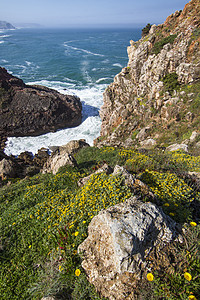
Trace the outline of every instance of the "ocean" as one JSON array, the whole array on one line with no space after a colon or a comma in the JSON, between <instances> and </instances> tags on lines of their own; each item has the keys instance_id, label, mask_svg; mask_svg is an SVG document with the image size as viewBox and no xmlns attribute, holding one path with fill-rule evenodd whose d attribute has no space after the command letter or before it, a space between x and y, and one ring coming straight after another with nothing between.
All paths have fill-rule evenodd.
<instances>
[{"instance_id":1,"label":"ocean","mask_svg":"<svg viewBox=\"0 0 200 300\"><path fill-rule=\"evenodd\" d=\"M19 77L27 84L40 84L54 89L64 94L71 94L80 97L83 107L83 115L82 124L74 128L67 128L53 133L49 133L35 137L9 137L6 146L4 153L16 155L28 150L34 154L42 147L57 146L61 146L74 139L85 139L91 146L94 140L100 133L101 121L99 115L99 110L103 103L103 93L106 87L112 82L115 75L120 72L122 68L126 66L128 61L127 48L131 39L137 41L141 36L141 28L119 29L48 29L44 28L36 29L28 29L4 30L0 30L0 66L5 68L15 76Z\"/></svg>"}]
</instances>

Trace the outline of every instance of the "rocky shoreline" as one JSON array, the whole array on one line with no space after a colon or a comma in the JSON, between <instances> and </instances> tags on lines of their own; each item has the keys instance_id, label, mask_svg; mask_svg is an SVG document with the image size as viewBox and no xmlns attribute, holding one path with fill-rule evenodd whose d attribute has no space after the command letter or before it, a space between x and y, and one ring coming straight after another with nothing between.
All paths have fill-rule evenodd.
<instances>
[{"instance_id":1,"label":"rocky shoreline","mask_svg":"<svg viewBox=\"0 0 200 300\"><path fill-rule=\"evenodd\" d=\"M82 105L80 100L78 97L69 95L64 95L52 89L43 86L35 85L27 85L20 79L8 73L5 68L0 68L0 117L1 121L0 126L0 135L3 142L5 141L5 137L12 136L35 136L60 129L77 126L81 124L82 118Z\"/></svg>"}]
</instances>

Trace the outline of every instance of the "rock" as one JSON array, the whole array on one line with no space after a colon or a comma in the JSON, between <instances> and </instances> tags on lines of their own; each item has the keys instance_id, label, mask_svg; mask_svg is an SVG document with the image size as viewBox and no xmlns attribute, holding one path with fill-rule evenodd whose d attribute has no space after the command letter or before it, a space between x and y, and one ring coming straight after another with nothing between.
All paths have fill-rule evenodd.
<instances>
[{"instance_id":1,"label":"rock","mask_svg":"<svg viewBox=\"0 0 200 300\"><path fill-rule=\"evenodd\" d=\"M82 116L81 114L82 106L79 98L75 96L65 95L59 93L59 92L43 86L36 86L27 85L20 79L9 74L4 68L0 68L0 117L1 121L0 126L0 136L18 136L37 135L63 128L76 126L81 123Z\"/></svg>"},{"instance_id":2,"label":"rock","mask_svg":"<svg viewBox=\"0 0 200 300\"><path fill-rule=\"evenodd\" d=\"M196 138L200 135L199 134L197 131L193 131L190 137L190 142L195 142Z\"/></svg>"},{"instance_id":3,"label":"rock","mask_svg":"<svg viewBox=\"0 0 200 300\"><path fill-rule=\"evenodd\" d=\"M60 167L64 166L66 164L73 166L77 166L77 162L73 156L73 154L77 152L84 147L90 147L90 145L83 139L79 140L73 140L67 143L66 145L57 147L58 146L51 147L54 151L51 156L47 158L47 162L45 163L43 168L41 172L44 173L53 172L53 175L57 173Z\"/></svg>"},{"instance_id":4,"label":"rock","mask_svg":"<svg viewBox=\"0 0 200 300\"><path fill-rule=\"evenodd\" d=\"M55 153L54 155L49 157L49 158L45 164L42 170L41 171L43 174L52 172L54 175L58 172L60 167L62 167L66 165L69 165L75 167L77 166L77 163L75 159L71 154L65 153Z\"/></svg>"},{"instance_id":5,"label":"rock","mask_svg":"<svg viewBox=\"0 0 200 300\"><path fill-rule=\"evenodd\" d=\"M78 248L78 252L82 254L83 259L82 266L85 270L88 276L90 283L94 284L96 289L100 292L102 296L107 297L112 300L118 300L125 299L140 279L144 270L150 270L148 258L152 249L157 248L158 253L163 248L165 244L170 243L178 237L178 233L176 223L170 218L163 213L163 211L151 203L143 203L138 201L136 197L132 197L123 203L114 206L102 211L96 216L92 220L88 228L88 237Z\"/></svg>"},{"instance_id":6,"label":"rock","mask_svg":"<svg viewBox=\"0 0 200 300\"><path fill-rule=\"evenodd\" d=\"M141 129L139 133L137 134L136 138L140 141L142 141L146 139L149 133L150 129L150 127L148 126L146 127Z\"/></svg>"},{"instance_id":7,"label":"rock","mask_svg":"<svg viewBox=\"0 0 200 300\"><path fill-rule=\"evenodd\" d=\"M86 184L89 179L90 179L93 174L97 174L105 172L107 174L111 174L113 170L109 165L105 164L93 173L86 177L79 179L78 184L78 186L82 187L82 186Z\"/></svg>"},{"instance_id":8,"label":"rock","mask_svg":"<svg viewBox=\"0 0 200 300\"><path fill-rule=\"evenodd\" d=\"M135 182L135 176L134 176L128 172L125 168L118 165L116 165L112 174L113 176L118 175L122 175L120 176L124 178L124 185L126 185L130 187L133 187Z\"/></svg>"},{"instance_id":9,"label":"rock","mask_svg":"<svg viewBox=\"0 0 200 300\"><path fill-rule=\"evenodd\" d=\"M189 91L178 91L178 87L187 84L191 86L199 81L200 67L199 61L200 57L199 28L200 17L199 15L200 5L199 0L191 0L180 14L176 12L167 18L164 24L157 25L152 25L149 33L136 42L130 41L130 45L127 50L129 60L127 66L121 70L121 72L114 77L114 81L107 87L103 95L103 105L100 110L100 116L102 120L100 138L95 141L97 146L110 145L118 145L122 146L124 141L128 140L132 135L134 130L139 128L151 126L153 132L151 133L160 132L160 140L164 140L166 130L170 135L172 128L165 127L174 121L178 123L177 128L184 122L193 124L187 124L193 126L194 130L199 126L193 122L198 116L198 111L189 112L191 102L196 96L196 91L192 96L190 100ZM148 134L145 130L141 133L141 141L147 139ZM132 130L129 126L137 120L137 128ZM183 115L187 117L183 121Z\"/></svg>"},{"instance_id":10,"label":"rock","mask_svg":"<svg viewBox=\"0 0 200 300\"><path fill-rule=\"evenodd\" d=\"M46 162L49 158L50 157L49 152L50 151L46 148L42 148L38 150L37 155L36 153L33 159L33 161L34 165L39 166L41 168L43 167Z\"/></svg>"},{"instance_id":11,"label":"rock","mask_svg":"<svg viewBox=\"0 0 200 300\"><path fill-rule=\"evenodd\" d=\"M200 141L196 143L195 146L198 148L200 148Z\"/></svg>"},{"instance_id":12,"label":"rock","mask_svg":"<svg viewBox=\"0 0 200 300\"><path fill-rule=\"evenodd\" d=\"M26 151L21 153L20 153L18 157L19 159L23 160L25 164L29 164L32 165L33 163L33 156L32 152Z\"/></svg>"},{"instance_id":13,"label":"rock","mask_svg":"<svg viewBox=\"0 0 200 300\"><path fill-rule=\"evenodd\" d=\"M168 146L166 149L166 151L173 151L182 150L186 152L188 152L188 146L185 144L175 144Z\"/></svg>"},{"instance_id":14,"label":"rock","mask_svg":"<svg viewBox=\"0 0 200 300\"><path fill-rule=\"evenodd\" d=\"M140 142L140 144L143 148L147 149L151 149L155 147L156 143L156 141L154 139L150 138L149 138L145 140Z\"/></svg>"},{"instance_id":15,"label":"rock","mask_svg":"<svg viewBox=\"0 0 200 300\"><path fill-rule=\"evenodd\" d=\"M189 111L186 115L185 117L187 121L188 119L189 123L190 121L191 123L194 118L194 114L193 113Z\"/></svg>"},{"instance_id":16,"label":"rock","mask_svg":"<svg viewBox=\"0 0 200 300\"><path fill-rule=\"evenodd\" d=\"M16 171L15 172L16 167L15 163L12 161L8 159L4 158L0 161L0 176L2 179L2 180L6 178L11 178L15 177Z\"/></svg>"},{"instance_id":17,"label":"rock","mask_svg":"<svg viewBox=\"0 0 200 300\"><path fill-rule=\"evenodd\" d=\"M64 152L63 151L68 153L73 154L79 151L81 148L86 147L90 147L90 146L86 141L85 139L81 139L79 140L73 140L69 142L65 145L64 146L60 146L59 149L60 152Z\"/></svg>"}]
</instances>

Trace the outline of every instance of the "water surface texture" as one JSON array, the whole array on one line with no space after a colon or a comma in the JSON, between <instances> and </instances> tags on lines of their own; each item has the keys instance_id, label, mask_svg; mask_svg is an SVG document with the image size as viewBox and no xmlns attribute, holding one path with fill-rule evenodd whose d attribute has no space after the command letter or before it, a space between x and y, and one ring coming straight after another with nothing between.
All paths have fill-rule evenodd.
<instances>
[{"instance_id":1,"label":"water surface texture","mask_svg":"<svg viewBox=\"0 0 200 300\"><path fill-rule=\"evenodd\" d=\"M71 140L84 138L91 146L94 139L99 136L101 123L99 115L99 110L103 103L103 92L108 84L112 82L115 75L120 72L122 68L126 66L128 61L127 50L130 39L137 40L141 37L141 29L78 29L18 29L14 30L0 30L0 66L5 67L10 73L23 79L26 84L40 84L57 90L62 93L76 95L80 97L83 107L83 120L81 125L77 127L60 130L54 133L49 133L36 137L9 137L5 151L8 154L17 155L24 151L30 151L34 153L42 147L48 147L54 145L63 145Z\"/></svg>"}]
</instances>

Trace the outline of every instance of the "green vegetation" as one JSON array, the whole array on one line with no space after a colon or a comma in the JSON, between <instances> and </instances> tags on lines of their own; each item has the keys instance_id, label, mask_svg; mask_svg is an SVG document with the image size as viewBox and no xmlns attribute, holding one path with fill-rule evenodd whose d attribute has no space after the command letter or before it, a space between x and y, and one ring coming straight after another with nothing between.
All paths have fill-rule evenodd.
<instances>
[{"instance_id":1,"label":"green vegetation","mask_svg":"<svg viewBox=\"0 0 200 300\"><path fill-rule=\"evenodd\" d=\"M198 39L200 36L200 28L195 28L192 34L192 35L191 39L194 40Z\"/></svg>"},{"instance_id":2,"label":"green vegetation","mask_svg":"<svg viewBox=\"0 0 200 300\"><path fill-rule=\"evenodd\" d=\"M100 299L93 286L88 283L87 278L81 266L81 259L77 253L78 246L86 238L88 225L93 217L101 210L124 201L131 196L132 191L123 184L123 178L119 176L108 175L104 173L92 175L83 188L77 185L78 180L92 173L106 162L111 166L123 165L150 187L156 196L156 203L160 205L167 214L182 224L193 222L197 222L196 211L200 201L200 186L184 174L188 171L200 172L200 156L195 157L183 152L172 152L168 153L156 150L149 151L142 154L133 149L123 149L111 147L100 148L91 147L80 150L75 156L78 163L78 168L62 167L56 175L49 174L39 175L24 179L0 189L0 265L1 269L0 280L1 300L13 299L40 299L44 296L54 295L60 299ZM151 295L155 294L156 299L178 299L180 290L182 289L181 299L188 299L189 292L198 297L200 263L199 259L198 246L199 225L195 226L187 225L190 237L188 242L174 248L181 247L175 256L171 273L155 269L153 282L149 282L145 279L147 285L143 286L140 293L144 295L151 291ZM188 281L184 278L185 271L191 274L192 280ZM140 190L142 201L149 201L145 195ZM184 263L180 265L181 257ZM171 298L167 297L168 293Z\"/></svg>"},{"instance_id":3,"label":"green vegetation","mask_svg":"<svg viewBox=\"0 0 200 300\"><path fill-rule=\"evenodd\" d=\"M177 89L179 87L178 76L175 72L171 73L170 73L163 77L162 81L163 81L164 86L164 90L165 92L169 92L170 95L172 95L173 91Z\"/></svg>"},{"instance_id":4,"label":"green vegetation","mask_svg":"<svg viewBox=\"0 0 200 300\"><path fill-rule=\"evenodd\" d=\"M142 37L143 37L147 35L148 35L148 34L150 30L152 25L149 23L142 29Z\"/></svg>"},{"instance_id":5,"label":"green vegetation","mask_svg":"<svg viewBox=\"0 0 200 300\"><path fill-rule=\"evenodd\" d=\"M156 54L157 55L162 49L164 45L169 44L167 43L173 44L176 37L177 37L176 33L175 35L171 35L162 39L162 40L157 41L154 45L151 51L152 54Z\"/></svg>"}]
</instances>

